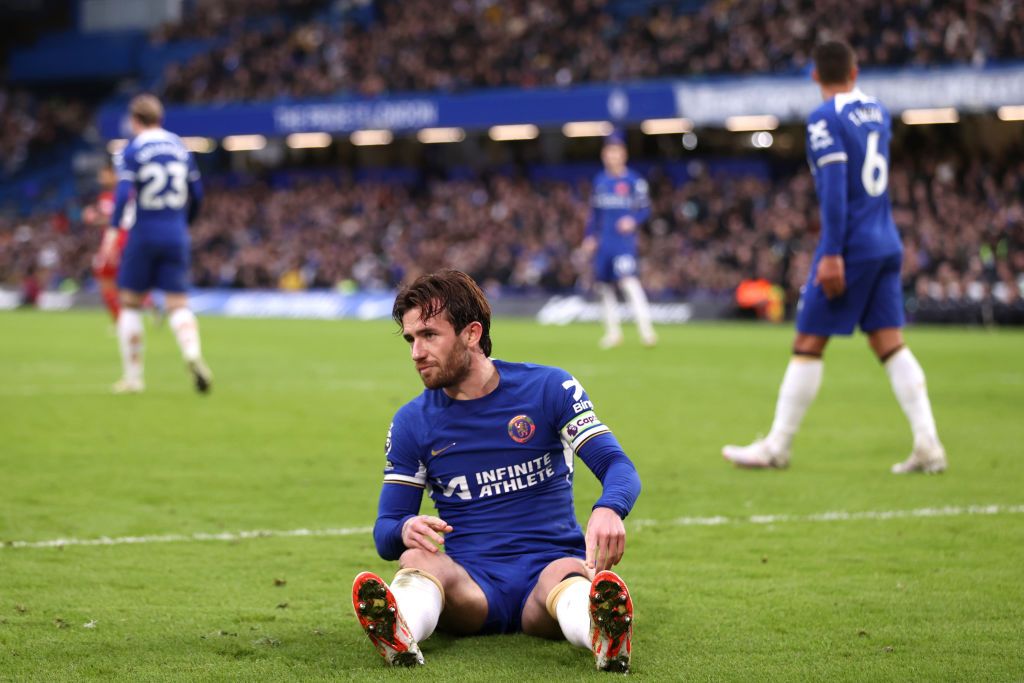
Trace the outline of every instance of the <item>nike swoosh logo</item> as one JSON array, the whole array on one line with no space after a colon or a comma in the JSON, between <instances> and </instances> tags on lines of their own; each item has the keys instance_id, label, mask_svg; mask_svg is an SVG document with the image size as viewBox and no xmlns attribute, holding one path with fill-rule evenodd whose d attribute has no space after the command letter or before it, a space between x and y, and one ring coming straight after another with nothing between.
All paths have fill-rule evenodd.
<instances>
[{"instance_id":1,"label":"nike swoosh logo","mask_svg":"<svg viewBox=\"0 0 1024 683\"><path fill-rule=\"evenodd\" d=\"M441 449L437 450L431 450L431 456L437 456L443 453L456 445L457 442L452 442L451 444Z\"/></svg>"}]
</instances>

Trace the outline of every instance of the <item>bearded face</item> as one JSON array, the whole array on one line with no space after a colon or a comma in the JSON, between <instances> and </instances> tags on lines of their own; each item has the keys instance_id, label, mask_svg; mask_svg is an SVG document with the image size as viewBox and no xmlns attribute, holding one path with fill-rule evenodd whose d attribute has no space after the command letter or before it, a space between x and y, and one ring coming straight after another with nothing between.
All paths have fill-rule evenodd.
<instances>
[{"instance_id":1,"label":"bearded face","mask_svg":"<svg viewBox=\"0 0 1024 683\"><path fill-rule=\"evenodd\" d=\"M465 380L469 374L471 365L471 356L467 346L460 337L456 336L453 345L446 355L438 356L433 363L422 368L417 363L417 369L424 384L429 389L444 389L458 385Z\"/></svg>"},{"instance_id":2,"label":"bearded face","mask_svg":"<svg viewBox=\"0 0 1024 683\"><path fill-rule=\"evenodd\" d=\"M420 310L416 308L407 312L403 318L403 336L410 345L414 364L425 386L429 389L446 389L460 384L469 375L471 366L471 353L466 343L445 316L439 315L424 321L420 318Z\"/></svg>"}]
</instances>

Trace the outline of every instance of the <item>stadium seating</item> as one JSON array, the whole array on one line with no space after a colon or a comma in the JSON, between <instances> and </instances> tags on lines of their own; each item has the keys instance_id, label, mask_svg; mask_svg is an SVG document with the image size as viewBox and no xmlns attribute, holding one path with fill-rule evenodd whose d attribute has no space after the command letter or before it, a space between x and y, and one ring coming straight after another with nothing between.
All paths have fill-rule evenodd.
<instances>
[{"instance_id":1,"label":"stadium seating","mask_svg":"<svg viewBox=\"0 0 1024 683\"><path fill-rule=\"evenodd\" d=\"M198 2L183 22L155 29L139 52L138 76L172 101L223 104L284 97L294 100L321 95L540 86L690 76L804 71L814 28L832 25L826 9L803 7L798 15L761 3L587 1L441 5L415 0L347 4L294 0ZM230 174L232 162L223 155L203 163L212 191L194 234L196 285L232 287L388 287L415 273L445 265L463 268L489 284L517 291L565 291L586 284L588 267L577 250L587 210L585 197L595 161L449 163L439 168L351 165L330 171L291 164L274 165L253 177ZM729 295L744 278L763 278L783 285L791 306L807 271L818 216L810 176L767 157L703 158L697 165L650 156L635 159L635 167L651 179L655 212L644 233L644 282L656 298ZM896 219L906 239L905 290L922 311L933 301L1019 301L1024 283L1024 165L985 161L969 150L938 158L895 158L890 184ZM44 251L51 287L65 280L89 285L89 260L99 237L80 225L79 214L92 192L79 192L70 169L73 150L81 147L92 110L79 99L45 97L7 89L0 92L0 241L0 285L13 286ZM930 10L872 0L861 4L835 29L857 43L864 66L981 65L1024 54L1024 5L981 1L960 12L944 6Z\"/></svg>"}]
</instances>

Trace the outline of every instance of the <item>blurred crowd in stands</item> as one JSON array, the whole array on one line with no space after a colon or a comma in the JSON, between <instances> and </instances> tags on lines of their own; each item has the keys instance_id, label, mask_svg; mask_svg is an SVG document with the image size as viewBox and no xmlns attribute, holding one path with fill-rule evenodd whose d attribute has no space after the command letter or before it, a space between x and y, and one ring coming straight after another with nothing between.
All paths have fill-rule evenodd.
<instances>
[{"instance_id":1,"label":"blurred crowd in stands","mask_svg":"<svg viewBox=\"0 0 1024 683\"><path fill-rule=\"evenodd\" d=\"M373 22L329 22L311 0L259 0L255 11L246 2L200 3L196 15L157 33L158 40L220 36L216 47L182 64L169 65L164 80L164 97L173 102L225 102L357 93L370 96L385 92L465 90L469 88L559 86L581 83L701 75L797 72L808 68L812 46L824 37L846 37L857 49L862 67L956 64L979 66L1024 55L1024 3L1013 0L927 1L862 0L855 3L785 0L657 2L642 5L648 12L630 16L627 3L610 0L519 0L504 2L481 0L377 0L370 5ZM276 5L280 14L261 22L242 21L260 11L269 13Z\"/></svg>"},{"instance_id":2,"label":"blurred crowd in stands","mask_svg":"<svg viewBox=\"0 0 1024 683\"><path fill-rule=\"evenodd\" d=\"M579 247L588 210L589 183L543 182L497 175L477 180L428 182L419 187L310 177L276 189L262 183L225 187L211 181L202 215L193 228L193 284L202 287L358 290L391 287L422 272L452 266L469 272L493 290L529 292L586 290L591 268ZM650 175L654 211L641 236L642 278L654 299L729 295L742 280L756 277L782 284L792 305L807 274L817 237L818 209L811 176L804 170L772 182L752 177L712 176L696 167L691 181L675 186L655 169ZM889 179L895 217L905 243L904 282L907 295L934 300L1020 300L1024 279L1024 160L997 168L981 163L926 159L895 167ZM101 236L74 215L57 214L16 222L0 218L0 282L12 284L31 269L49 279L51 288L66 280L82 283L89 280L89 263Z\"/></svg>"},{"instance_id":3,"label":"blurred crowd in stands","mask_svg":"<svg viewBox=\"0 0 1024 683\"><path fill-rule=\"evenodd\" d=\"M90 109L81 100L56 96L41 98L24 91L0 88L0 180L12 176L24 167L30 157L37 157L80 135L89 122Z\"/></svg>"},{"instance_id":4,"label":"blurred crowd in stands","mask_svg":"<svg viewBox=\"0 0 1024 683\"><path fill-rule=\"evenodd\" d=\"M850 38L864 66L979 65L1024 56L1024 3L1011 0L814 2L807 0L628 2L621 0L457 0L439 3L419 0L198 0L184 22L160 28L152 41L210 40L217 46L166 71L163 96L176 102L219 102L286 97L510 86L525 87L693 75L797 72L807 68L811 46L826 35ZM200 287L368 289L390 287L421 272L447 266L467 270L493 290L577 291L588 287L591 269L579 247L587 212L588 183L540 182L514 176L485 174L475 180L434 180L413 184L358 182L328 174L280 183L210 181L202 216L193 228L193 282ZM818 222L812 179L806 171L778 172L776 179L709 174L696 162L689 182L678 184L655 168L650 174L654 211L641 236L643 282L654 298L728 296L743 279L760 278L782 285L792 306L808 271ZM1024 275L1024 162L1011 153L1007 163L982 162L981 157L897 159L889 180L894 212L906 246L904 281L907 295L927 300L1020 300ZM87 201L21 219L0 215L0 285L72 289L91 284L90 263L101 236L82 220ZM91 116L79 101L35 96L0 88L0 181L33 158L82 133Z\"/></svg>"}]
</instances>

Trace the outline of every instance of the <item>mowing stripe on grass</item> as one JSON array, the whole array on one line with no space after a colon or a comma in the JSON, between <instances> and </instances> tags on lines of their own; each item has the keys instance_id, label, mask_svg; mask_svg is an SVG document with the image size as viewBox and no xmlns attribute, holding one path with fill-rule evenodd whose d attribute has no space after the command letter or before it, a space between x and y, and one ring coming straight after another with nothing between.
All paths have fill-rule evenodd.
<instances>
[{"instance_id":1,"label":"mowing stripe on grass","mask_svg":"<svg viewBox=\"0 0 1024 683\"><path fill-rule=\"evenodd\" d=\"M809 522L881 521L897 519L1024 514L1024 505L970 505L902 510L849 512L835 511L802 515L756 515L745 517L683 517L666 520L630 520L630 527L637 531L653 527L682 526L714 526L734 524L749 524L762 525ZM179 534L115 537L103 537L90 539L64 538L40 541L7 541L0 543L0 548L55 548L71 546L103 546L200 541L213 541L232 542L250 539L288 537L335 537L372 533L372 527L276 530L253 530L233 532Z\"/></svg>"}]
</instances>

